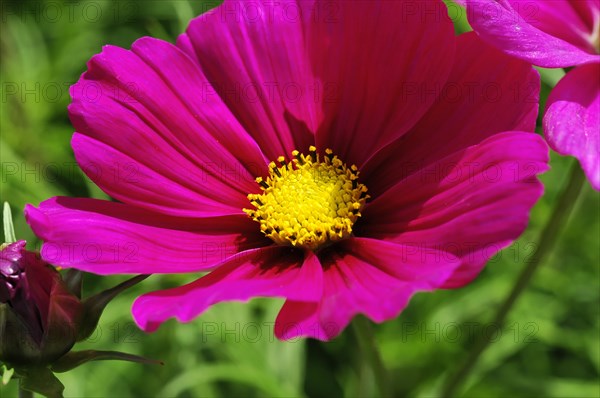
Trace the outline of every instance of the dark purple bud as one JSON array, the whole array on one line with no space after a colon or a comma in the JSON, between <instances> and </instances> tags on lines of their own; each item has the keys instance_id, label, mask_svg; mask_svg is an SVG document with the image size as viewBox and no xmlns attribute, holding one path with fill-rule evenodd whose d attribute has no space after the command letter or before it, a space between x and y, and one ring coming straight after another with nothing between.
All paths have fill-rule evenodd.
<instances>
[{"instance_id":1,"label":"dark purple bud","mask_svg":"<svg viewBox=\"0 0 600 398\"><path fill-rule=\"evenodd\" d=\"M38 255L25 249L25 241L20 241L3 246L0 255L0 333L0 360L15 364L36 364L49 363L58 358L68 351L75 342L82 305L78 298L69 292L57 271L40 259Z\"/></svg>"},{"instance_id":2,"label":"dark purple bud","mask_svg":"<svg viewBox=\"0 0 600 398\"><path fill-rule=\"evenodd\" d=\"M20 283L25 283L24 269L20 267L19 262L21 256L21 252L25 246L25 241L19 241L11 244L7 244L0 252L0 303L6 303L15 297L16 291Z\"/></svg>"},{"instance_id":3,"label":"dark purple bud","mask_svg":"<svg viewBox=\"0 0 600 398\"><path fill-rule=\"evenodd\" d=\"M14 313L20 318L27 327L31 336L38 344L41 343L43 332L43 326L41 322L39 311L35 302L31 300L31 294L25 268L27 253L25 250L26 241L18 241L5 246L0 252L0 271L3 289L1 303L6 303L12 308Z\"/></svg>"}]
</instances>

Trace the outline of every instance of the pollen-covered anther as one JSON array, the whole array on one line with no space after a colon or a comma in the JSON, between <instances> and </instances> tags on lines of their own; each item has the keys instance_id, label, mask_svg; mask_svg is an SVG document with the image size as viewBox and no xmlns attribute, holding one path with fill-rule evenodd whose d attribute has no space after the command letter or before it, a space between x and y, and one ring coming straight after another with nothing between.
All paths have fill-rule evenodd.
<instances>
[{"instance_id":1,"label":"pollen-covered anther","mask_svg":"<svg viewBox=\"0 0 600 398\"><path fill-rule=\"evenodd\" d=\"M358 182L359 172L355 166L348 167L328 148L322 157L317 152L316 147L310 146L308 155L301 154L297 149L293 151L291 161L282 156L269 164L269 175L265 180L259 176L256 180L263 193L248 195L248 199L255 209L243 209L252 219L260 223L260 230L277 244L316 250L336 241L342 240L351 236L354 223L361 215L361 211L369 197L366 186Z\"/></svg>"}]
</instances>

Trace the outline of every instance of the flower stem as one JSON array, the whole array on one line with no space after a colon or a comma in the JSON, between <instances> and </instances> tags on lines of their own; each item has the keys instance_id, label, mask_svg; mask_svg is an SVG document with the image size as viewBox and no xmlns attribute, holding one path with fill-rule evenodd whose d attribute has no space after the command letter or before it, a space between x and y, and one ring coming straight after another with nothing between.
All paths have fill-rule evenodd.
<instances>
[{"instance_id":1,"label":"flower stem","mask_svg":"<svg viewBox=\"0 0 600 398\"><path fill-rule=\"evenodd\" d=\"M19 398L33 398L34 394L31 391L23 389L22 386L22 378L19 382L19 386L18 395Z\"/></svg>"},{"instance_id":2,"label":"flower stem","mask_svg":"<svg viewBox=\"0 0 600 398\"><path fill-rule=\"evenodd\" d=\"M554 247L558 236L572 211L584 184L585 177L578 163L573 161L568 179L565 187L559 195L554 209L547 223L542 229L538 240L539 245L527 263L512 290L498 309L493 321L501 329L504 325L508 314L519 297L524 291L538 267ZM481 338L475 344L461 368L448 379L442 391L442 397L455 397L458 390L474 368L480 356L491 343L489 338Z\"/></svg>"},{"instance_id":3,"label":"flower stem","mask_svg":"<svg viewBox=\"0 0 600 398\"><path fill-rule=\"evenodd\" d=\"M356 316L352 322L352 324L356 337L359 346L362 354L362 359L370 368L372 370L380 397L387 397L391 396L389 390L388 375L378 349L373 329L369 321L364 316Z\"/></svg>"}]
</instances>

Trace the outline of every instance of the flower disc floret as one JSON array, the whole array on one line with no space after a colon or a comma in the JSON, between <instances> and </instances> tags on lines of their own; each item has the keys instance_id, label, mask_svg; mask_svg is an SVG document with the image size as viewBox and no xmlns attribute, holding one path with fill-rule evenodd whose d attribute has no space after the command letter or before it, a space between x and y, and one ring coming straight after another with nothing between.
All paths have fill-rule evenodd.
<instances>
[{"instance_id":1,"label":"flower disc floret","mask_svg":"<svg viewBox=\"0 0 600 398\"><path fill-rule=\"evenodd\" d=\"M323 157L318 154L315 147L311 145L308 156L296 150L292 151L293 159L286 161L284 156L277 157L277 162L271 162L269 166L270 173L266 180L260 177L256 179L263 192L259 194L251 194L247 197L256 209L243 209L251 218L260 223L260 230L277 244L316 250L334 242L350 237L354 223L361 215L361 211L368 197L366 186L358 182L359 174L358 169L353 164L350 168L328 149Z\"/></svg>"}]
</instances>

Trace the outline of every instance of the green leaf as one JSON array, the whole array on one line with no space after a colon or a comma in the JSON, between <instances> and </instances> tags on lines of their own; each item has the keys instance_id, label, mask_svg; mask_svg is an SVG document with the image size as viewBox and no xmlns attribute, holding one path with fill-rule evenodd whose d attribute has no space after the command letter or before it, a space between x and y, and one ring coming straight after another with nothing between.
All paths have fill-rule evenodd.
<instances>
[{"instance_id":1,"label":"green leaf","mask_svg":"<svg viewBox=\"0 0 600 398\"><path fill-rule=\"evenodd\" d=\"M38 203L50 197L64 195L68 194L68 192L59 188L58 185L50 183L44 176L40 165L35 163L29 163L17 154L4 139L4 130L0 139L0 157L2 160L2 185L0 185L0 200L10 202L15 208L22 208L28 203ZM30 174L26 173L30 170Z\"/></svg>"},{"instance_id":2,"label":"green leaf","mask_svg":"<svg viewBox=\"0 0 600 398\"><path fill-rule=\"evenodd\" d=\"M81 365L91 361L108 360L117 360L133 362L145 364L158 365L163 365L163 361L154 360L131 354L115 351L107 351L86 350L82 351L72 351L62 357L51 366L52 371L62 373L73 369Z\"/></svg>"},{"instance_id":3,"label":"green leaf","mask_svg":"<svg viewBox=\"0 0 600 398\"><path fill-rule=\"evenodd\" d=\"M20 388L24 390L38 393L50 398L62 398L63 396L64 387L58 378L54 375L50 369L46 368L30 368L19 374L23 374L20 384Z\"/></svg>"},{"instance_id":4,"label":"green leaf","mask_svg":"<svg viewBox=\"0 0 600 398\"><path fill-rule=\"evenodd\" d=\"M89 337L95 330L102 314L108 303L123 291L147 278L150 275L138 275L110 289L108 289L86 299L83 303L83 312L81 326L78 332L77 341L82 341Z\"/></svg>"},{"instance_id":5,"label":"green leaf","mask_svg":"<svg viewBox=\"0 0 600 398\"><path fill-rule=\"evenodd\" d=\"M11 211L8 202L4 202L3 211L3 221L5 241L7 243L11 243L16 242L16 238L13 224Z\"/></svg>"},{"instance_id":6,"label":"green leaf","mask_svg":"<svg viewBox=\"0 0 600 398\"><path fill-rule=\"evenodd\" d=\"M541 80L545 83L550 87L554 87L566 74L563 69L557 68L550 69L538 67L534 67L540 74Z\"/></svg>"},{"instance_id":7,"label":"green leaf","mask_svg":"<svg viewBox=\"0 0 600 398\"><path fill-rule=\"evenodd\" d=\"M14 373L14 368L7 368L6 365L2 365L1 370L2 368L2 384L6 386L11 379Z\"/></svg>"},{"instance_id":8,"label":"green leaf","mask_svg":"<svg viewBox=\"0 0 600 398\"><path fill-rule=\"evenodd\" d=\"M264 372L259 368L250 364L234 364L220 363L222 364L207 365L202 367L200 373L197 368L182 372L174 378L170 380L163 389L159 392L158 396L178 396L183 395L183 392L190 390L196 386L206 383L221 381L226 381L238 383L251 387L262 393L261 395L280 397L294 397L299 395L296 392L292 391L281 385L272 377Z\"/></svg>"}]
</instances>

